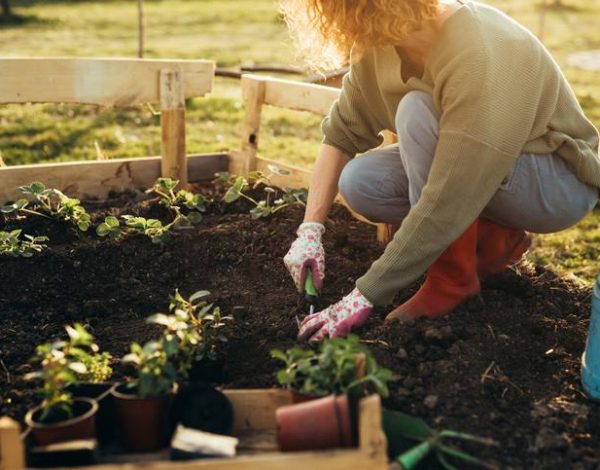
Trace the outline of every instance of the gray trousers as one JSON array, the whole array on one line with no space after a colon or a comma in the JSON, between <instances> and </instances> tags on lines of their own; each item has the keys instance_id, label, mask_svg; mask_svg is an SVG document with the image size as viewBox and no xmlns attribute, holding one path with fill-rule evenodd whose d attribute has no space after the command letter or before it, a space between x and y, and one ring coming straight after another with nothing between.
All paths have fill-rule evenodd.
<instances>
[{"instance_id":1,"label":"gray trousers","mask_svg":"<svg viewBox=\"0 0 600 470\"><path fill-rule=\"evenodd\" d=\"M339 191L351 208L373 222L400 225L412 206L417 202L426 183L435 152L439 134L439 116L434 107L431 96L422 91L412 91L403 97L398 107L396 117L396 127L399 143L369 152L350 161L344 168L339 181ZM593 209L598 199L598 189L581 182L560 156L553 154L542 155L522 153L484 210L482 216L500 224L537 233L555 232L574 225Z\"/></svg>"}]
</instances>

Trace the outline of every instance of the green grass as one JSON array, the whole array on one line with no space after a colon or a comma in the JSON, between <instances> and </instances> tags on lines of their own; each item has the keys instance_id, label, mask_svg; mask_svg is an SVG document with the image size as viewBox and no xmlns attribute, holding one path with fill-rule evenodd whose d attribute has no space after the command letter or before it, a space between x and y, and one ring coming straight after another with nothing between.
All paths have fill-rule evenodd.
<instances>
[{"instance_id":1,"label":"green grass","mask_svg":"<svg viewBox=\"0 0 600 470\"><path fill-rule=\"evenodd\" d=\"M237 67L241 65L296 65L293 51L277 9L277 0L146 0L146 57L214 59L221 67ZM89 106L55 105L0 106L0 152L7 165L96 158L95 142L111 158L160 154L159 118L144 107L116 111ZM22 0L14 10L24 18L23 23L0 23L0 56L116 56L135 57L137 52L137 13L135 1L90 1ZM600 73L580 71L566 66L567 55L577 51L600 48L600 3L583 0L563 0L568 7L547 12L544 42L562 66L586 113L596 125L600 127ZM189 152L206 152L233 149L239 147L242 112L237 81L218 79L214 93L207 98L193 100L188 103L187 130ZM600 238L599 214L592 214L576 227L558 234L539 237L531 257L557 270L570 272L589 282L600 269L595 246ZM320 140L319 118L299 113L270 109L264 111L260 147L264 155L310 167ZM538 0L490 0L489 3L500 8L537 33L538 29Z\"/></svg>"}]
</instances>

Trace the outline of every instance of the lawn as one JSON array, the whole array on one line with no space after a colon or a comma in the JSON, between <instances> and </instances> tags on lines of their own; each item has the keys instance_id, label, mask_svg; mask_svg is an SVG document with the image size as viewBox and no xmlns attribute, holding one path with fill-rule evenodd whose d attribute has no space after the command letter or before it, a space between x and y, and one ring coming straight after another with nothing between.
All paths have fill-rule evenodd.
<instances>
[{"instance_id":1,"label":"lawn","mask_svg":"<svg viewBox=\"0 0 600 470\"><path fill-rule=\"evenodd\" d=\"M167 58L212 58L222 67L237 67L241 65L296 65L293 52L274 0L166 0L146 2L147 32L145 56ZM133 108L117 112L88 106L29 105L0 107L0 154L7 165L40 162L96 158L96 142L105 155L111 158L159 154L160 145L158 118L149 108ZM29 21L18 25L0 25L0 56L135 56L137 49L136 1L43 1L22 0L14 10ZM563 0L565 6L548 11L544 33L544 42L564 69L587 115L600 127L600 73L580 71L566 66L566 58L572 52L600 48L600 3L581 0ZM193 100L188 105L188 150L193 153L231 149L239 146L241 111L238 83L229 79L218 79L214 94L208 98ZM590 282L600 269L595 244L600 238L598 214L593 214L573 229L539 238L531 255L532 259ZM320 139L319 117L268 109L265 113L261 147L265 155L310 167ZM539 32L537 0L492 0L487 2L500 8L528 27L535 33Z\"/></svg>"}]
</instances>

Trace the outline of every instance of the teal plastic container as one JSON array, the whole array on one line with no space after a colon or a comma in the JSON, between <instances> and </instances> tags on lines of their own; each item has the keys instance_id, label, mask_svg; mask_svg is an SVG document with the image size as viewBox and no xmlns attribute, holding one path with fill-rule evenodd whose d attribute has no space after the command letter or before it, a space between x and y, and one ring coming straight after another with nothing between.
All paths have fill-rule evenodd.
<instances>
[{"instance_id":1,"label":"teal plastic container","mask_svg":"<svg viewBox=\"0 0 600 470\"><path fill-rule=\"evenodd\" d=\"M599 275L593 288L591 317L585 351L582 357L581 379L584 390L591 398L600 400L600 277Z\"/></svg>"}]
</instances>

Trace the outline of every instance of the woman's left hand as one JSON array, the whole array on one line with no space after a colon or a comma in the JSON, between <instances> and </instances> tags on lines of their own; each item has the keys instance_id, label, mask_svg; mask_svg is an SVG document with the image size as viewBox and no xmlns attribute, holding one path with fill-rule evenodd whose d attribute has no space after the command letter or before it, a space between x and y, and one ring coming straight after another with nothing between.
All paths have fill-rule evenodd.
<instances>
[{"instance_id":1,"label":"woman's left hand","mask_svg":"<svg viewBox=\"0 0 600 470\"><path fill-rule=\"evenodd\" d=\"M368 318L373 308L373 304L362 295L362 293L356 287L351 293L338 302L321 311L308 316L301 322L298 338L301 341L318 342L322 341L325 337L333 338L347 335L353 327L362 325Z\"/></svg>"}]
</instances>

